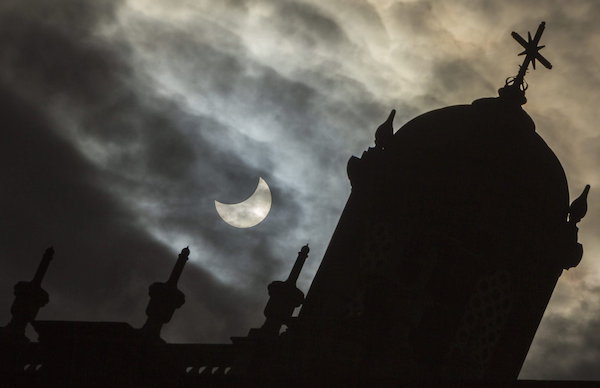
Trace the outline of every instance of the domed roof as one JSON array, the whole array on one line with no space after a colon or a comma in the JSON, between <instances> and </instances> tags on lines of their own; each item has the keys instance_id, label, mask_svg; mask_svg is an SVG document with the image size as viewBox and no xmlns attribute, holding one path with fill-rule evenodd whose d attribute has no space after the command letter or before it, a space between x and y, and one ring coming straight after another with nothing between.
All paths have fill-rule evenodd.
<instances>
[{"instance_id":1,"label":"domed roof","mask_svg":"<svg viewBox=\"0 0 600 388\"><path fill-rule=\"evenodd\" d=\"M536 132L533 120L520 106L502 98L486 98L474 101L471 105L450 106L420 115L400 128L380 151L377 163L369 162L368 170L376 169L385 176L384 189L401 212L412 212L416 217L446 224L455 221L461 228L482 229L489 228L491 233L509 233L531 238L531 234L539 232L546 236L565 222L568 211L568 189L564 170L554 153Z\"/></svg>"}]
</instances>

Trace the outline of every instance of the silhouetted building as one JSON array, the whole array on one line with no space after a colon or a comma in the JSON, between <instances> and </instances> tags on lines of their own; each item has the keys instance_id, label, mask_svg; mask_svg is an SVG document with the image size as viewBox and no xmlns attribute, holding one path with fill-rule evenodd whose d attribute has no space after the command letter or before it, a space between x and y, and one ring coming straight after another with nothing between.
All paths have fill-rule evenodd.
<instances>
[{"instance_id":1,"label":"silhouetted building","mask_svg":"<svg viewBox=\"0 0 600 388\"><path fill-rule=\"evenodd\" d=\"M576 239L578 215L570 213L566 178L559 161L537 133L532 120L512 98L501 97L476 100L470 105L448 107L424 114L407 123L382 145L368 150L361 158L352 158L347 166L352 192L299 317L299 326L308 333L307 341L318 343L321 357L339 360L342 369L360 367L365 374L421 379L426 377L461 379L489 378L516 379L557 280L562 271L578 264L582 251ZM318 368L322 360L307 357ZM392 130L390 119L383 127Z\"/></svg>"},{"instance_id":2,"label":"silhouetted building","mask_svg":"<svg viewBox=\"0 0 600 388\"><path fill-rule=\"evenodd\" d=\"M512 34L525 48L526 58L517 76L507 81L497 98L478 99L469 105L452 106L429 112L412 120L393 133L394 110L375 133L375 147L349 160L347 172L353 189L307 297L294 284L308 255L308 246L302 248L287 280L271 282L263 327L251 329L247 337L234 337L231 345L172 345L160 340L160 329L185 301L176 285L190 250L183 249L168 281L151 285L146 325L138 330L124 323L34 321L37 310L48 301L39 284L52 254L47 252L33 282L16 284L13 318L3 333L3 372L8 380L38 383L45 381L72 386L134 386L189 386L228 383L323 385L327 383L358 385L384 380L400 385L418 382L491 381L517 385L516 379L561 271L576 266L583 256L576 225L585 214L588 185L570 207L566 176L557 158L535 130L534 122L520 106L525 103L525 70L533 60L552 67L537 51L544 24L527 43L517 34ZM25 324L32 321L40 342L28 344L23 338ZM295 308L303 305L297 318L292 316Z\"/></svg>"}]
</instances>

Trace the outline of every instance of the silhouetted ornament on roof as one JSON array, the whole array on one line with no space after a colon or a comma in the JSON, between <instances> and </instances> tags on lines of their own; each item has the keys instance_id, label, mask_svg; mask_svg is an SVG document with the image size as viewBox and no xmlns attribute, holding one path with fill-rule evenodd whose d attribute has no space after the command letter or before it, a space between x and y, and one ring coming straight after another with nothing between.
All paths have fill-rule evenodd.
<instances>
[{"instance_id":1,"label":"silhouetted ornament on roof","mask_svg":"<svg viewBox=\"0 0 600 388\"><path fill-rule=\"evenodd\" d=\"M348 172L354 191L378 191L381 201L389 201L414 217L438 224L447 231L453 228L446 227L454 223L458 225L452 233L480 233L485 230L492 234L514 235L524 239L560 234L563 229L569 213L569 197L566 176L558 159L542 138L537 134L534 122L521 106L525 101L526 84L524 78L528 66L537 60L550 69L550 63L539 54L539 41L545 25L542 21L533 39L529 33L527 42L515 32L512 36L525 47L525 58L517 76L508 79L504 87L499 90L500 97L477 99L472 104L446 107L422 114L404 125L394 133L393 125L394 110L375 133L375 147L364 152L361 158L352 157L348 164Z\"/></svg>"},{"instance_id":2,"label":"silhouetted ornament on roof","mask_svg":"<svg viewBox=\"0 0 600 388\"><path fill-rule=\"evenodd\" d=\"M587 212L587 197L590 189L590 185L586 185L583 192L579 197L574 200L570 206L569 213L569 222L576 224L584 217Z\"/></svg>"},{"instance_id":3,"label":"silhouetted ornament on roof","mask_svg":"<svg viewBox=\"0 0 600 388\"><path fill-rule=\"evenodd\" d=\"M552 69L552 64L538 52L546 46L538 46L542 34L545 28L545 22L542 22L539 26L533 39L528 31L528 41L526 41L517 32L512 32L512 37L526 49L517 55L525 55L523 63L520 67L518 74L514 77L506 78L505 86L498 91L500 96L506 99L517 103L521 105L526 103L525 92L528 86L524 79L530 63L535 71L537 59L545 68Z\"/></svg>"},{"instance_id":4,"label":"silhouetted ornament on roof","mask_svg":"<svg viewBox=\"0 0 600 388\"><path fill-rule=\"evenodd\" d=\"M388 146L392 141L394 133L393 128L393 121L396 111L392 110L386 121L377 128L375 135L375 143L376 147L382 149Z\"/></svg>"}]
</instances>

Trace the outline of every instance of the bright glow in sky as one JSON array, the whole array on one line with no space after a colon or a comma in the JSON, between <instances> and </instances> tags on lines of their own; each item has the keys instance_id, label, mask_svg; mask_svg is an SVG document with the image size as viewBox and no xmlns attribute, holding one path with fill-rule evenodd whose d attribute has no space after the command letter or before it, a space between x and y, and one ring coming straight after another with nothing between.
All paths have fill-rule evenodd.
<instances>
[{"instance_id":1,"label":"bright glow in sky","mask_svg":"<svg viewBox=\"0 0 600 388\"><path fill-rule=\"evenodd\" d=\"M242 202L235 204L224 204L215 200L215 205L217 212L223 220L232 226L239 228L247 228L255 226L264 220L267 216L271 207L272 201L271 193L267 184L261 177L255 191L250 197Z\"/></svg>"},{"instance_id":2,"label":"bright glow in sky","mask_svg":"<svg viewBox=\"0 0 600 388\"><path fill-rule=\"evenodd\" d=\"M269 175L293 192L301 205L298 225L290 230L290 236L303 234L316 241L312 256L321 256L349 190L342 168L347 158L371 145L373 130L392 108L398 109L397 126L424 111L452 104L467 103L479 97L495 95L503 80L518 70L520 46L509 37L512 30L525 34L527 30L535 31L540 20L548 21L542 44L549 45L543 52L555 66L551 73L542 68L528 74L530 86L526 108L537 123L538 130L558 155L566 170L573 197L579 194L585 183L598 184L597 129L598 76L591 71L600 62L594 45L598 39L598 27L590 24L588 12L598 12L590 2L578 2L565 9L558 4L534 4L455 1L447 2L410 1L280 2L261 1L215 5L210 2L181 2L159 5L152 1L134 0L120 13L124 36L134 44L136 57L149 76L171 96L182 96L188 110L217 117L239 135L265 144L270 154ZM583 263L563 276L546 315L559 318L577 316L584 320L594 318L582 310L581 297L600 285L595 258L600 252L593 235L600 221L597 214L599 199L592 188L590 213L581 225L580 239L587 249ZM224 73L221 86L211 81L219 61L203 60L205 66L195 66L196 56L212 55L200 47L194 48L194 42L218 49L219 55L231 56L238 66L233 74ZM533 348L524 376L535 377L547 347L541 343L555 329L545 320ZM229 148L259 170L265 161L244 147L244 142L231 142ZM279 83L276 78L282 78L276 99L263 104L265 82ZM191 40L184 49L163 35L169 34ZM310 261L306 272L313 274L317 261ZM148 34L148 25L160 29L162 33ZM310 90L306 96L297 91L298 87ZM305 126L315 127L308 138ZM321 214L331 214L322 223ZM290 130L304 134L291 136Z\"/></svg>"}]
</instances>

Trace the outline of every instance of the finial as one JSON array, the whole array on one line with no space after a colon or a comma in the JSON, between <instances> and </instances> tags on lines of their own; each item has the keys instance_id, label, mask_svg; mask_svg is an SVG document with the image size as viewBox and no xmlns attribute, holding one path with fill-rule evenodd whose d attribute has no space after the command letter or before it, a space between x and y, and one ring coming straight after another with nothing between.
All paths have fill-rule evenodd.
<instances>
[{"instance_id":1,"label":"finial","mask_svg":"<svg viewBox=\"0 0 600 388\"><path fill-rule=\"evenodd\" d=\"M178 281L182 273L185 264L189 258L190 251L189 247L185 247L178 256L178 258L173 268L169 278L166 283L174 287L176 287Z\"/></svg>"},{"instance_id":2,"label":"finial","mask_svg":"<svg viewBox=\"0 0 600 388\"><path fill-rule=\"evenodd\" d=\"M538 52L546 46L538 46L542 34L545 28L545 22L541 22L533 38L529 31L527 41L520 35L513 31L511 35L525 50L517 55L525 55L523 63L520 67L517 76L508 78L505 82L505 86L498 91L501 97L517 98L520 105L526 103L526 99L524 93L528 86L524 79L530 63L535 71L536 60L540 62L545 68L552 69L551 63Z\"/></svg>"},{"instance_id":3,"label":"finial","mask_svg":"<svg viewBox=\"0 0 600 388\"><path fill-rule=\"evenodd\" d=\"M396 111L393 109L384 123L381 124L377 129L375 135L375 143L376 147L380 148L384 148L390 144L394 132L393 127L393 122L395 115Z\"/></svg>"},{"instance_id":4,"label":"finial","mask_svg":"<svg viewBox=\"0 0 600 388\"><path fill-rule=\"evenodd\" d=\"M269 284L268 290L270 298L265 308L264 313L266 319L263 325L260 329L251 329L249 335L259 334L265 337L269 337L274 338L278 336L281 326L289 321L295 308L300 306L304 300L304 293L296 287L296 282L299 276L301 270L308 256L309 250L308 243L303 246L299 252L293 267L286 281L275 281Z\"/></svg>"},{"instance_id":5,"label":"finial","mask_svg":"<svg viewBox=\"0 0 600 388\"><path fill-rule=\"evenodd\" d=\"M308 255L308 254L310 250L308 243L302 247L299 253L304 255Z\"/></svg>"},{"instance_id":6,"label":"finial","mask_svg":"<svg viewBox=\"0 0 600 388\"><path fill-rule=\"evenodd\" d=\"M181 307L185 302L185 295L177 288L177 284L190 253L189 247L182 249L173 268L169 278L165 283L159 282L154 283L150 286L149 291L150 300L146 309L147 320L141 330L144 334L147 340L151 342L153 341L164 342L160 337L162 326L170 321L175 310Z\"/></svg>"},{"instance_id":7,"label":"finial","mask_svg":"<svg viewBox=\"0 0 600 388\"><path fill-rule=\"evenodd\" d=\"M12 318L8 325L0 331L0 342L7 340L25 343L30 341L25 335L25 331L27 326L30 322L34 321L40 308L46 305L49 301L49 296L47 292L41 288L41 283L54 254L53 248L49 247L45 251L39 265L33 278L30 282L24 281L18 282L14 287L14 293L15 297L11 309Z\"/></svg>"},{"instance_id":8,"label":"finial","mask_svg":"<svg viewBox=\"0 0 600 388\"><path fill-rule=\"evenodd\" d=\"M286 282L293 284L295 284L298 278L302 268L305 262L308 257L309 249L308 243L302 247L298 254L297 258L291 271Z\"/></svg>"},{"instance_id":9,"label":"finial","mask_svg":"<svg viewBox=\"0 0 600 388\"><path fill-rule=\"evenodd\" d=\"M571 204L569 210L569 223L576 224L584 217L587 212L587 197L590 189L590 185L588 183L585 187L581 195L574 200Z\"/></svg>"}]
</instances>

